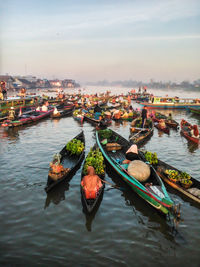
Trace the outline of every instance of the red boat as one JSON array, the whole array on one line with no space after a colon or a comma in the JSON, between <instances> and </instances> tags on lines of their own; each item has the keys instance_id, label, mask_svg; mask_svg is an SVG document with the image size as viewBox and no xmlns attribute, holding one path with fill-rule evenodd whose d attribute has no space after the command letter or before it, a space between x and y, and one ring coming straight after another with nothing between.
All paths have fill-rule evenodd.
<instances>
[{"instance_id":1,"label":"red boat","mask_svg":"<svg viewBox=\"0 0 200 267\"><path fill-rule=\"evenodd\" d=\"M198 144L200 141L199 135L198 133L197 137L192 136L191 134L191 130L192 130L194 126L189 123L186 121L182 119L180 126L181 126L181 132L184 137L193 142Z\"/></svg>"},{"instance_id":2,"label":"red boat","mask_svg":"<svg viewBox=\"0 0 200 267\"><path fill-rule=\"evenodd\" d=\"M22 115L16 120L11 121L9 120L4 121L1 126L10 128L19 126L35 122L44 118L49 117L52 112L53 114L53 109L51 109L47 111L33 111L28 114L24 114Z\"/></svg>"}]
</instances>

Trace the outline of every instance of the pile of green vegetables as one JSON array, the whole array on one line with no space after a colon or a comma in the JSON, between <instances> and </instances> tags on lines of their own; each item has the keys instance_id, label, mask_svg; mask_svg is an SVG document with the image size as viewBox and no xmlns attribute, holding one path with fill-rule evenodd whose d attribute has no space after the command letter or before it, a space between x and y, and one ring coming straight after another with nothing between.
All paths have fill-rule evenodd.
<instances>
[{"instance_id":1,"label":"pile of green vegetables","mask_svg":"<svg viewBox=\"0 0 200 267\"><path fill-rule=\"evenodd\" d=\"M146 151L145 154L145 158L150 164L155 165L158 163L157 153L155 152L153 153L149 151Z\"/></svg>"},{"instance_id":2,"label":"pile of green vegetables","mask_svg":"<svg viewBox=\"0 0 200 267\"><path fill-rule=\"evenodd\" d=\"M99 148L95 149L92 149L91 147L90 151L87 156L85 162L83 169L83 174L85 175L87 174L87 170L88 166L90 166L94 167L96 175L104 175L104 167L105 169L104 159L102 154L99 150Z\"/></svg>"},{"instance_id":3,"label":"pile of green vegetables","mask_svg":"<svg viewBox=\"0 0 200 267\"><path fill-rule=\"evenodd\" d=\"M80 155L84 149L84 143L81 141L75 138L74 139L67 143L66 148L66 150L70 152L72 156L73 155Z\"/></svg>"},{"instance_id":4,"label":"pile of green vegetables","mask_svg":"<svg viewBox=\"0 0 200 267\"><path fill-rule=\"evenodd\" d=\"M112 131L108 129L103 129L105 130L99 130L99 134L102 140L103 139L109 139L112 135Z\"/></svg>"}]
</instances>

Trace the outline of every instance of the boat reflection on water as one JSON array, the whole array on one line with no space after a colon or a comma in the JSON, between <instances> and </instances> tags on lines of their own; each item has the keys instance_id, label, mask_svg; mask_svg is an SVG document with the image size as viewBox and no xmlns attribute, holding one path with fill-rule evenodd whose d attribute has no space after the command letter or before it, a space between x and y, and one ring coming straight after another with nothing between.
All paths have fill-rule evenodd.
<instances>
[{"instance_id":1,"label":"boat reflection on water","mask_svg":"<svg viewBox=\"0 0 200 267\"><path fill-rule=\"evenodd\" d=\"M120 192L121 191L117 190L125 200L126 205L129 206L133 207L134 216L139 224L145 225L148 227L149 231L158 231L163 235L164 235L166 239L176 243L175 237L180 238L181 242L185 242L178 232L179 231L175 230L173 222L171 221L166 217L161 214L157 211L150 205L141 199L117 174L107 168L107 173L108 175L117 186L124 189L124 190Z\"/></svg>"},{"instance_id":2,"label":"boat reflection on water","mask_svg":"<svg viewBox=\"0 0 200 267\"><path fill-rule=\"evenodd\" d=\"M194 153L199 147L199 144L197 143L195 143L185 138L182 132L180 132L180 134L182 138L182 140L184 143L187 142L187 146L188 150L190 153Z\"/></svg>"},{"instance_id":3,"label":"boat reflection on water","mask_svg":"<svg viewBox=\"0 0 200 267\"><path fill-rule=\"evenodd\" d=\"M69 181L64 181L62 182L55 187L55 189L51 190L47 195L44 208L45 209L49 206L51 202L56 205L58 205L61 201L65 200L65 192L69 190Z\"/></svg>"},{"instance_id":4,"label":"boat reflection on water","mask_svg":"<svg viewBox=\"0 0 200 267\"><path fill-rule=\"evenodd\" d=\"M194 143L190 141L189 140L187 144L188 150L190 153L194 153L196 149L197 150L199 148L199 144Z\"/></svg>"},{"instance_id":5,"label":"boat reflection on water","mask_svg":"<svg viewBox=\"0 0 200 267\"><path fill-rule=\"evenodd\" d=\"M8 127L8 129L1 127L0 131L0 135L1 139L7 139L9 141L18 141L19 139L19 134L18 129L9 129Z\"/></svg>"},{"instance_id":6,"label":"boat reflection on water","mask_svg":"<svg viewBox=\"0 0 200 267\"><path fill-rule=\"evenodd\" d=\"M90 214L89 212L88 214L86 207L85 208L85 203L83 199L83 197L81 197L82 206L83 208L82 210L85 215L86 221L85 225L87 230L87 231L91 232L92 230L92 223L99 208L101 204L103 198L103 194L101 194L100 199L99 197L98 202L95 207Z\"/></svg>"}]
</instances>

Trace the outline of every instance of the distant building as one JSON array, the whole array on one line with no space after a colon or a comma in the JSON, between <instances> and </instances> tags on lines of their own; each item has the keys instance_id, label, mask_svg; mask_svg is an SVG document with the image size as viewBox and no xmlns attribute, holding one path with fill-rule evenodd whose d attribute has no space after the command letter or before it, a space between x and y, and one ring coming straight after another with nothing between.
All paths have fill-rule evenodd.
<instances>
[{"instance_id":1,"label":"distant building","mask_svg":"<svg viewBox=\"0 0 200 267\"><path fill-rule=\"evenodd\" d=\"M70 79L66 79L62 81L63 87L67 88L71 88L80 87L80 85L79 84L75 82L75 80Z\"/></svg>"},{"instance_id":2,"label":"distant building","mask_svg":"<svg viewBox=\"0 0 200 267\"><path fill-rule=\"evenodd\" d=\"M53 87L61 87L62 86L62 82L60 80L56 79L57 80L49 80L50 86Z\"/></svg>"},{"instance_id":3,"label":"distant building","mask_svg":"<svg viewBox=\"0 0 200 267\"><path fill-rule=\"evenodd\" d=\"M0 75L0 81L4 81L5 83L6 88L9 90L9 89L13 89L14 88L13 84L14 80L12 76L6 75Z\"/></svg>"}]
</instances>

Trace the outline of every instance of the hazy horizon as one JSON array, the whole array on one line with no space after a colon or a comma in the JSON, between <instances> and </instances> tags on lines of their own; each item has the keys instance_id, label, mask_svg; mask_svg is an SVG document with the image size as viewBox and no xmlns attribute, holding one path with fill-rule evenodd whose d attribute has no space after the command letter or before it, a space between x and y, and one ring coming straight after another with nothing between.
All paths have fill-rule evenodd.
<instances>
[{"instance_id":1,"label":"hazy horizon","mask_svg":"<svg viewBox=\"0 0 200 267\"><path fill-rule=\"evenodd\" d=\"M177 82L185 80L193 81L200 78L200 0L168 0L164 1L154 0L131 1L109 0L95 1L87 0L83 1L79 0L70 1L64 0L57 1L21 0L8 0L0 3L1 24L0 29L0 73L12 75L31 75L50 79L57 78L61 79L70 78L80 83L95 82L103 80L113 81L118 80L125 80L148 81L152 79L159 81L172 81Z\"/></svg>"}]
</instances>

